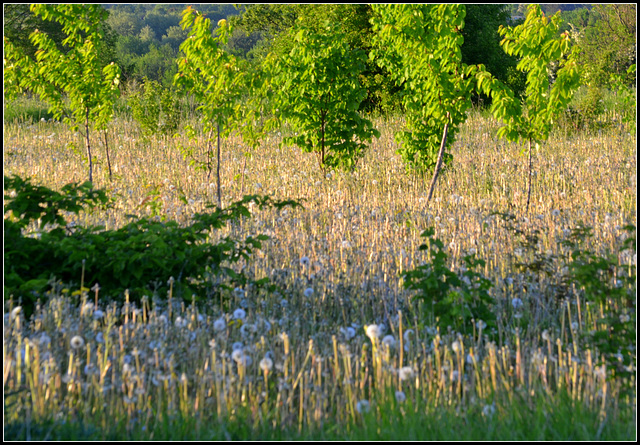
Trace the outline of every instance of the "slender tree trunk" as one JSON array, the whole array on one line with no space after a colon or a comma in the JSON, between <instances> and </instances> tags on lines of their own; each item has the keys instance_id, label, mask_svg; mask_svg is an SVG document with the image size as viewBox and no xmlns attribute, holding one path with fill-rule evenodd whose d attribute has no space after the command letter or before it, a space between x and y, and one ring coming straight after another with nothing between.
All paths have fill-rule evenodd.
<instances>
[{"instance_id":1,"label":"slender tree trunk","mask_svg":"<svg viewBox=\"0 0 640 445\"><path fill-rule=\"evenodd\" d=\"M92 160L90 143L89 134L89 109L85 107L85 133L87 153L89 162L89 181L92 182Z\"/></svg>"},{"instance_id":2,"label":"slender tree trunk","mask_svg":"<svg viewBox=\"0 0 640 445\"><path fill-rule=\"evenodd\" d=\"M449 122L447 122L444 127L443 136L434 173L431 183L427 201L428 203L432 197L432 196L440 169L441 169L444 152L445 147L448 133L448 128ZM447 112L447 120L449 117L449 112Z\"/></svg>"},{"instance_id":3,"label":"slender tree trunk","mask_svg":"<svg viewBox=\"0 0 640 445\"><path fill-rule=\"evenodd\" d=\"M213 133L214 129L211 129L208 135L206 140L207 142L206 152L207 156L206 169L207 167L207 181L211 180L210 179L212 169L211 166L211 155L212 145L211 140Z\"/></svg>"},{"instance_id":4,"label":"slender tree trunk","mask_svg":"<svg viewBox=\"0 0 640 445\"><path fill-rule=\"evenodd\" d=\"M111 181L112 177L112 171L110 161L109 151L108 142L107 132L108 131L104 130L103 133L105 141L106 153L107 160L108 164L109 174L109 178Z\"/></svg>"},{"instance_id":5,"label":"slender tree trunk","mask_svg":"<svg viewBox=\"0 0 640 445\"><path fill-rule=\"evenodd\" d=\"M221 191L220 170L220 165L221 161L220 156L221 156L220 137L220 126L218 122L217 127L217 191L218 207L222 209L221 202Z\"/></svg>"},{"instance_id":6,"label":"slender tree trunk","mask_svg":"<svg viewBox=\"0 0 640 445\"><path fill-rule=\"evenodd\" d=\"M526 209L526 213L530 212L529 211L529 208L531 192L531 188L532 166L532 161L531 144L531 140L530 137L528 141L529 157L529 166L528 185L527 204Z\"/></svg>"},{"instance_id":7,"label":"slender tree trunk","mask_svg":"<svg viewBox=\"0 0 640 445\"><path fill-rule=\"evenodd\" d=\"M244 179L244 175L246 164L247 157L245 153L245 158L243 163L241 181L241 192L240 194L242 199L243 191Z\"/></svg>"}]
</instances>

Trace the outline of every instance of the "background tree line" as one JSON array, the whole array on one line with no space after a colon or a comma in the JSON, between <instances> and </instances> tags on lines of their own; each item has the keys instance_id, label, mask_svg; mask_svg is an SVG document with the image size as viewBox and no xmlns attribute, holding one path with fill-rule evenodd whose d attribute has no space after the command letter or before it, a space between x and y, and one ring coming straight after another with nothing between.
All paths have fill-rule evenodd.
<instances>
[{"instance_id":1,"label":"background tree line","mask_svg":"<svg viewBox=\"0 0 640 445\"><path fill-rule=\"evenodd\" d=\"M366 4L309 4L217 5L199 5L199 10L214 23L223 18L228 18L234 29L224 49L250 65L261 66L269 52L281 56L289 53L295 43L290 32L298 20L308 29L319 28L327 20L339 25L350 47L370 52L372 43L371 6ZM627 73L628 68L636 62L636 4L606 5L571 4L543 5L542 10L549 16L560 10L564 21L560 32L569 31L580 47L579 61L582 68L582 82L587 88L582 111L596 112L605 88L614 88L621 78L627 85L635 84L635 73ZM177 68L175 61L179 54L179 47L187 35L179 23L184 5L103 5L110 12L103 26L110 54L105 55L106 60L116 60L121 68L123 85L132 80L139 82L146 78L170 87ZM514 25L523 20L526 4L482 4L468 5L463 32L462 62L468 65L483 63L488 71L519 94L524 93L525 77L515 68L519 60L502 52L499 43L501 39L497 31L501 25ZM35 49L27 37L36 28L46 33L62 48L63 31L57 22L45 21L31 14L27 4L6 4L4 8L4 35L25 54L33 57ZM400 106L399 89L385 70L368 59L360 80L368 93L361 105L361 111L390 111Z\"/></svg>"},{"instance_id":2,"label":"background tree line","mask_svg":"<svg viewBox=\"0 0 640 445\"><path fill-rule=\"evenodd\" d=\"M289 51L294 43L286 33L300 17L306 26L319 26L327 19L340 23L351 46L369 50L371 39L370 6L365 4L349 5L342 4L324 5L267 4L236 7L232 5L201 5L200 10L215 23L222 18L230 18L236 27L227 49L240 57L259 64L270 50L281 54ZM178 54L179 46L187 35L179 25L182 5L142 5L105 5L110 14L105 24L110 45L123 71L123 80L149 78L169 86L177 68L174 61ZM581 35L584 43L583 54L584 65L595 69L588 75L601 85L606 85L608 78L606 74L612 66L616 73L623 73L635 60L635 5L565 5L541 5L547 16L561 10L565 22L561 31L572 30ZM498 27L522 19L524 4L503 5L467 5L467 14L463 33L465 41L462 47L463 62L469 64L483 63L498 78L515 87L524 80L517 77L514 58L506 56L499 46ZM21 47L26 54L33 55L34 49L28 39L28 34L37 28L47 33L58 43L64 38L61 28L56 22L44 22L31 14L26 4L4 5L4 34L17 46ZM371 107L373 102L386 103L393 92L392 87L384 82L384 74L371 63L364 75L371 91L366 106Z\"/></svg>"}]
</instances>

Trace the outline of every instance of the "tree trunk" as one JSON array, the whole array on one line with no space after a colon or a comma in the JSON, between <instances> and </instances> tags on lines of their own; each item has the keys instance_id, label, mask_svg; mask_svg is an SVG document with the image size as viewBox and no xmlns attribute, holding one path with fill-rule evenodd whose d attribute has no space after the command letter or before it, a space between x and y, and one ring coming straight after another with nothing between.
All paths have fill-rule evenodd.
<instances>
[{"instance_id":1,"label":"tree trunk","mask_svg":"<svg viewBox=\"0 0 640 445\"><path fill-rule=\"evenodd\" d=\"M90 144L89 133L89 109L85 107L85 133L87 153L89 162L89 181L92 182L92 160Z\"/></svg>"},{"instance_id":2,"label":"tree trunk","mask_svg":"<svg viewBox=\"0 0 640 445\"><path fill-rule=\"evenodd\" d=\"M218 122L217 127L217 190L218 208L222 208L221 203L221 191L220 170L220 165L221 161L220 156L221 156L220 137L220 125Z\"/></svg>"},{"instance_id":3,"label":"tree trunk","mask_svg":"<svg viewBox=\"0 0 640 445\"><path fill-rule=\"evenodd\" d=\"M529 208L531 192L531 186L532 166L532 162L531 143L531 139L528 140L529 158L529 166L528 185L527 204L526 209L526 213L530 212L529 211Z\"/></svg>"},{"instance_id":4,"label":"tree trunk","mask_svg":"<svg viewBox=\"0 0 640 445\"><path fill-rule=\"evenodd\" d=\"M106 151L106 155L108 164L109 174L109 178L111 181L112 177L112 171L110 161L109 151L108 142L107 132L105 129L103 133L104 135Z\"/></svg>"},{"instance_id":5,"label":"tree trunk","mask_svg":"<svg viewBox=\"0 0 640 445\"><path fill-rule=\"evenodd\" d=\"M431 183L427 201L428 203L432 197L433 192L435 188L435 186L439 172L441 168L448 132L448 128L449 122L447 122L444 127L443 136L434 173L434 175ZM449 117L449 112L447 112L447 121Z\"/></svg>"}]
</instances>

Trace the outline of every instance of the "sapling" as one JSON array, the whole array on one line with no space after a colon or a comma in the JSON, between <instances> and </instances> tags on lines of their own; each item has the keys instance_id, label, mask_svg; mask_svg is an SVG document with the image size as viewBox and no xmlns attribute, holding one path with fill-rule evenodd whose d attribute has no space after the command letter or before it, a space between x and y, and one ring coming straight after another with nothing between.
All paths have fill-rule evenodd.
<instances>
[{"instance_id":1,"label":"sapling","mask_svg":"<svg viewBox=\"0 0 640 445\"><path fill-rule=\"evenodd\" d=\"M185 56L178 59L178 72L174 78L174 84L195 97L201 104L198 108L202 113L203 132L207 135L207 161L199 163L201 168L206 168L209 176L211 172L211 144L214 131L217 131L217 166L216 170L218 207L222 207L221 198L220 170L221 138L226 137L238 122L239 110L239 100L243 93L243 74L239 69L235 56L221 48L228 40L232 30L230 24L224 19L220 20L216 29L212 32L210 20L205 18L201 13L189 6L183 11L181 23L182 28L189 31L187 39L181 44L180 49ZM188 128L189 136L194 139L197 135L193 128ZM192 156L192 152L185 152L184 156Z\"/></svg>"},{"instance_id":2,"label":"sapling","mask_svg":"<svg viewBox=\"0 0 640 445\"><path fill-rule=\"evenodd\" d=\"M495 118L503 121L505 125L498 130L498 136L511 141L528 141L529 168L526 212L528 212L531 193L532 160L531 153L532 142L537 143L547 139L555 118L566 108L580 81L574 52L571 47L569 33L565 32L558 39L557 34L561 20L559 13L550 18L545 17L538 5L529 5L527 16L523 24L515 27L501 27L499 31L505 38L500 42L506 53L521 58L516 70L527 73L525 98L522 104L515 99L512 92L490 76L480 78L477 86L493 99L491 110ZM549 67L552 62L558 63L559 68L556 73L556 79L550 87Z\"/></svg>"},{"instance_id":3,"label":"sapling","mask_svg":"<svg viewBox=\"0 0 640 445\"><path fill-rule=\"evenodd\" d=\"M408 131L396 133L396 139L401 145L399 151L408 166L424 171L434 169L434 175L430 186L429 199L432 195L440 168L450 160L452 156L445 151L453 142L460 125L466 120L466 112L471 106L471 95L475 87L474 75L483 70L483 66L468 66L462 63L460 47L463 40L461 31L464 26L465 9L464 5L372 5L376 14L371 20L377 33L375 38L376 48L371 54L381 66L386 67L398 85L402 86L402 103L405 109Z\"/></svg>"},{"instance_id":4,"label":"sapling","mask_svg":"<svg viewBox=\"0 0 640 445\"><path fill-rule=\"evenodd\" d=\"M25 89L30 90L50 105L49 112L53 113L54 119L61 119L64 115L64 121L72 124L75 130L80 125L84 126L84 135L89 165L89 181L93 181L93 164L89 130L92 122L98 130L105 130L113 115L113 107L115 99L119 93L120 67L113 62L103 66L102 60L106 50L103 25L108 13L102 6L96 4L84 5L53 5L33 4L30 11L46 20L55 20L63 26L63 31L68 37L61 42L69 50L61 51L50 37L37 29L30 35L30 39L37 49L34 60L20 53L5 39L5 56L10 62L5 62L5 68L9 68L9 91L13 93ZM68 99L72 110L70 117L65 111L65 95Z\"/></svg>"},{"instance_id":5,"label":"sapling","mask_svg":"<svg viewBox=\"0 0 640 445\"><path fill-rule=\"evenodd\" d=\"M335 25L326 22L319 32L298 24L292 31L295 35L295 47L284 58L278 59L272 54L265 65L271 74L275 112L277 117L290 123L295 135L285 138L285 142L294 143L307 152L317 153L320 168L339 167L352 170L364 153L368 141L379 134L370 121L359 114L358 110L366 95L366 90L358 80L365 67L366 54L361 50L350 48L345 39L344 33Z\"/></svg>"}]
</instances>

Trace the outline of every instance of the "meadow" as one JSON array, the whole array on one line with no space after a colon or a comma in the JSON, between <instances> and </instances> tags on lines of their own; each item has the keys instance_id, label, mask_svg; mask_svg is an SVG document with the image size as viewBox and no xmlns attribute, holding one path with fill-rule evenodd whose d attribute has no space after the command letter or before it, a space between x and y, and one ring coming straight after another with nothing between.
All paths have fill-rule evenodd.
<instances>
[{"instance_id":1,"label":"meadow","mask_svg":"<svg viewBox=\"0 0 640 445\"><path fill-rule=\"evenodd\" d=\"M4 347L5 439L135 440L215 440L236 439L295 440L634 440L636 435L635 344L627 374L615 372L589 338L608 311L635 320L635 307L620 307L620 301L592 302L579 283L566 283L569 249L562 243L577 227L591 227L594 235L582 247L598 257L614 256L617 269L636 276L636 250L620 251L628 224L637 225L636 132L617 121L599 130L576 130L562 124L533 153L532 201L526 214L528 169L523 147L496 139L497 123L481 110L473 110L451 150L454 159L439 178L432 202L426 202L430 178L406 173L393 134L404 124L401 117L375 118L379 133L354 172L321 171L315 157L294 146L280 146L281 133L271 133L255 151L249 151L235 135L223 143L221 162L223 207L249 193L300 201L305 208L252 210L252 216L221 229L218 236L266 233L270 238L250 259L235 265L253 279L267 277L279 287L274 293L247 286L228 293L225 303L210 301L198 305L150 294L139 303L115 304L97 291L78 295L80 280L55 286L30 320L21 313L19 296L5 300ZM189 166L177 146L204 146L185 137L144 137L128 113L120 113L110 126L110 156L114 177L110 181L102 143L94 138L94 184L116 199L113 208L82 213L68 223L121 228L132 214L185 223L216 200L215 176ZM444 244L449 271L464 273L463 257L474 254L485 261L479 272L491 282L495 328L486 333L483 320L474 320L472 331L443 330L424 304L403 286L403 274L431 260L420 234L430 226ZM3 161L5 175L16 174L56 190L68 183L87 180L86 166L81 162L80 135L49 119L5 119ZM605 285L635 293L635 284L612 281ZM536 236L533 244L517 233Z\"/></svg>"}]
</instances>

